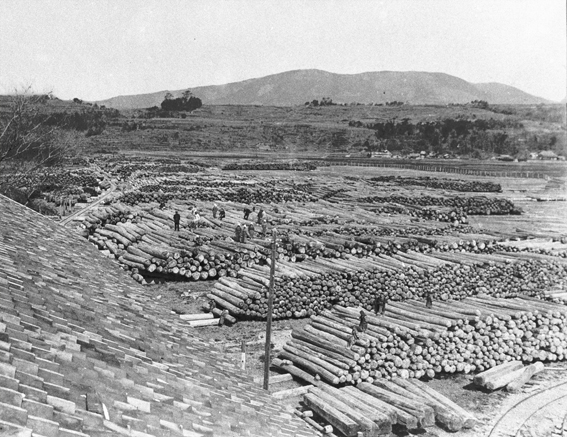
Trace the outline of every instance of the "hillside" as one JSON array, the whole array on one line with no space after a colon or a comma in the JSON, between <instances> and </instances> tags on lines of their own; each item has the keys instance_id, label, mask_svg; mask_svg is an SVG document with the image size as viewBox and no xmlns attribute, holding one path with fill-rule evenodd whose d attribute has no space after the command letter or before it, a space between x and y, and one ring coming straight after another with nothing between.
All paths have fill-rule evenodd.
<instances>
[{"instance_id":1,"label":"hillside","mask_svg":"<svg viewBox=\"0 0 567 437\"><path fill-rule=\"evenodd\" d=\"M337 74L319 70L296 70L228 84L198 87L192 88L194 95L202 99L204 104L213 105L227 104L241 105L290 106L329 96L334 102L345 103L383 103L393 101L400 101L410 104L436 104L465 103L475 100L485 100L494 104L527 104L550 103L545 99L528 94L516 88L498 83L473 84L457 77L442 73L385 71L354 74ZM114 97L97 103L118 109L137 108L145 108L160 104L168 90L154 93ZM170 91L176 98L185 90Z\"/></svg>"}]
</instances>

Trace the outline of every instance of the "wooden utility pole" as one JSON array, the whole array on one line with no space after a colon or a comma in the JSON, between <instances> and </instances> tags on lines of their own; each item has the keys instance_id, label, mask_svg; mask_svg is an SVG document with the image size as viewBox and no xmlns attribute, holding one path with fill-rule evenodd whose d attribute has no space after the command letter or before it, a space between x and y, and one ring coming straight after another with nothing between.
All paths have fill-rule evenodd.
<instances>
[{"instance_id":1,"label":"wooden utility pole","mask_svg":"<svg viewBox=\"0 0 567 437\"><path fill-rule=\"evenodd\" d=\"M267 322L266 331L265 354L264 379L263 386L264 390L268 390L269 382L269 369L271 362L270 358L271 352L271 331L272 317L274 293L274 283L275 267L277 247L276 246L277 233L276 229L273 229L273 235L271 259L269 288Z\"/></svg>"}]
</instances>

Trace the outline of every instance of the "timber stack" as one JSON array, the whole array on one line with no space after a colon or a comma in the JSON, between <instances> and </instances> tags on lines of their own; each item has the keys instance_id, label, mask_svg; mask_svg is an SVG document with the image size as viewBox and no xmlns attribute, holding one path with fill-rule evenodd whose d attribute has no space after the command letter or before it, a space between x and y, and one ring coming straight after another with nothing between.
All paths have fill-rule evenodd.
<instances>
[{"instance_id":1,"label":"timber stack","mask_svg":"<svg viewBox=\"0 0 567 437\"><path fill-rule=\"evenodd\" d=\"M383 380L372 383L361 383L358 387L346 386L339 389L324 383L316 383L303 398L306 409L297 411L297 415L301 417L325 435L336 430L346 437L367 436L391 435L392 426L396 425L411 431L425 430L436 424L451 432L474 428L478 423L476 418L448 398L419 381L398 378L387 381ZM329 425L322 425L312 418L316 418Z\"/></svg>"},{"instance_id":2,"label":"timber stack","mask_svg":"<svg viewBox=\"0 0 567 437\"><path fill-rule=\"evenodd\" d=\"M317 169L317 166L309 162L297 162L283 163L279 162L273 163L255 162L241 164L234 163L228 164L222 167L222 170L228 171L229 170L268 170L272 171L277 170L300 171L312 171Z\"/></svg>"},{"instance_id":3,"label":"timber stack","mask_svg":"<svg viewBox=\"0 0 567 437\"><path fill-rule=\"evenodd\" d=\"M507 258L484 254L454 253L450 254L434 253L427 256L413 252L400 255L328 260L321 258L296 263L276 262L273 317L277 319L290 318L301 318L318 314L329 309L335 304L346 307L361 306L371 311L377 298L385 298L391 301L402 301L412 299L425 299L429 294L433 300L443 302L454 301L481 294L488 294L495 297L537 296L544 299L550 286L562 284L567 276L567 263L561 258L545 257L541 260ZM268 293L267 284L269 266L253 265L237 272L241 285L260 292L259 298L244 298L234 295L232 304L240 308L240 314L250 318L266 318ZM211 293L216 294L214 286Z\"/></svg>"},{"instance_id":4,"label":"timber stack","mask_svg":"<svg viewBox=\"0 0 567 437\"><path fill-rule=\"evenodd\" d=\"M466 192L502 192L501 184L491 182L469 181L443 178L425 177L412 177L390 176L379 176L370 178L369 181L373 182L393 184L403 186L422 186L428 188Z\"/></svg>"},{"instance_id":5,"label":"timber stack","mask_svg":"<svg viewBox=\"0 0 567 437\"><path fill-rule=\"evenodd\" d=\"M381 384L383 380L433 377L442 374L482 372L508 362L528 363L565 360L567 356L567 307L525 296L509 299L500 299L477 295L458 302L442 303L437 301L430 309L421 301L389 302L383 314L375 314L360 307L345 307L337 305L312 317L309 324L292 332L292 340L285 345L279 357L282 361L281 369L285 371L288 363L331 385ZM360 325L361 311L365 316L365 328Z\"/></svg>"}]
</instances>

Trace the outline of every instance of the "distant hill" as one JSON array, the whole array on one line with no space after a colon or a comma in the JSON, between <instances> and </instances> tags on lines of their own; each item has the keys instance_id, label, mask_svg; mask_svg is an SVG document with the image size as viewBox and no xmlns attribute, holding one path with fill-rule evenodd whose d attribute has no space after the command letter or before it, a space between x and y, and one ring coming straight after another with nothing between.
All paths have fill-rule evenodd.
<instances>
[{"instance_id":1,"label":"distant hill","mask_svg":"<svg viewBox=\"0 0 567 437\"><path fill-rule=\"evenodd\" d=\"M393 101L400 101L410 104L434 104L465 103L475 100L485 100L494 104L527 104L552 103L548 100L528 94L516 88L498 83L473 84L457 77L442 73L385 71L354 74L338 74L313 69L311 70L296 70L233 83L191 88L192 93L201 99L205 105L218 105L222 104L249 105L292 106L329 96L336 103L383 103ZM144 108L159 105L168 91L161 91L154 93L114 97L96 103L119 109ZM184 90L170 91L177 98Z\"/></svg>"}]
</instances>

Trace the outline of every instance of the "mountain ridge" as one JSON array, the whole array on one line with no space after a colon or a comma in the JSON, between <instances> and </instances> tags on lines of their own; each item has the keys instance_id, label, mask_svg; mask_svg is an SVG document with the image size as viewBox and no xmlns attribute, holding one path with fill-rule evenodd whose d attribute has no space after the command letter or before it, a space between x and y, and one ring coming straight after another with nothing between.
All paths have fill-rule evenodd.
<instances>
[{"instance_id":1,"label":"mountain ridge","mask_svg":"<svg viewBox=\"0 0 567 437\"><path fill-rule=\"evenodd\" d=\"M367 72L351 74L339 74L316 69L293 70L221 85L212 85L190 88L194 95L202 100L203 104L216 105L244 105L293 106L327 97L338 103L384 103L394 101L399 101L409 104L436 104L467 103L474 100L484 100L494 104L527 104L554 103L546 99L529 94L515 87L493 82L475 84L445 73L408 71L404 72L392 71ZM119 109L139 109L160 105L166 93L170 92L174 97L178 97L185 89L180 90L166 90L150 93L118 96L96 102L97 104Z\"/></svg>"}]
</instances>

